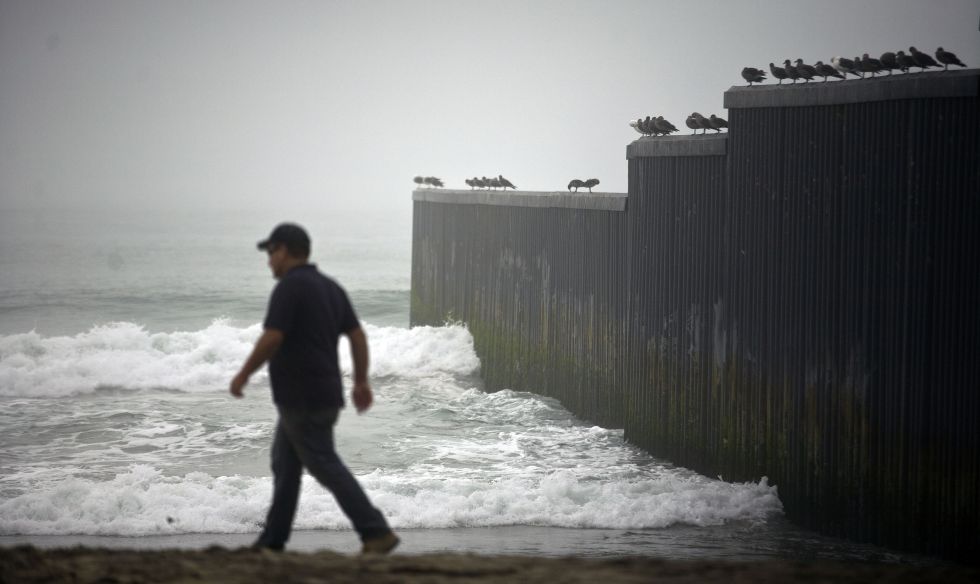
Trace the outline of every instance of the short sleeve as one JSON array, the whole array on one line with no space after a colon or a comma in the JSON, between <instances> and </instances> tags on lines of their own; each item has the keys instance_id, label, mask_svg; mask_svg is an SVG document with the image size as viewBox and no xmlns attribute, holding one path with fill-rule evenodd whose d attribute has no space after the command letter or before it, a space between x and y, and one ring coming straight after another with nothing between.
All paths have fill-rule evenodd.
<instances>
[{"instance_id":1,"label":"short sleeve","mask_svg":"<svg viewBox=\"0 0 980 584\"><path fill-rule=\"evenodd\" d=\"M340 333L346 333L352 330L359 328L360 324L352 305L345 291L341 287L340 292L341 305Z\"/></svg>"},{"instance_id":2,"label":"short sleeve","mask_svg":"<svg viewBox=\"0 0 980 584\"><path fill-rule=\"evenodd\" d=\"M291 281L285 279L280 281L274 290L270 299L266 317L263 325L263 329L275 329L287 334L292 330L298 303L296 296L296 288Z\"/></svg>"}]
</instances>

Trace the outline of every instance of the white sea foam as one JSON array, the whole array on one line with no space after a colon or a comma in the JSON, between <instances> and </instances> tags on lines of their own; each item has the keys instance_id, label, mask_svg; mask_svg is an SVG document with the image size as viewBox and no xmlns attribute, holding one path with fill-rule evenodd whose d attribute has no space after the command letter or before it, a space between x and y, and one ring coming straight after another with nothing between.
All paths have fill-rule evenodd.
<instances>
[{"instance_id":1,"label":"white sea foam","mask_svg":"<svg viewBox=\"0 0 980 584\"><path fill-rule=\"evenodd\" d=\"M430 474L392 474L379 470L360 478L375 504L385 512L394 528L437 528L518 525L626 529L661 528L676 524L707 526L738 520L761 522L782 510L774 488L763 479L760 483L731 484L695 476L681 479L671 473L620 480L585 480L568 471L557 471L537 477L516 476L492 481ZM175 533L238 533L258 531L269 502L271 479L236 476L213 477L199 471L180 476L166 476L148 465L137 465L107 481L71 479L0 502L0 534L58 534L141 535ZM295 525L297 529L348 529L350 525L329 493L306 476Z\"/></svg>"},{"instance_id":2,"label":"white sea foam","mask_svg":"<svg viewBox=\"0 0 980 584\"><path fill-rule=\"evenodd\" d=\"M186 392L223 391L229 380L247 356L262 327L256 325L236 328L224 320L217 320L203 330L186 332L151 333L137 324L123 322L94 327L87 332L73 336L43 336L35 332L0 336L0 396L60 396L88 393L107 387L130 389L167 389ZM466 375L474 373L479 366L469 333L461 327L403 329L365 325L372 352L372 373L376 376L421 377L435 375ZM341 365L349 372L350 358L346 343L340 343ZM264 371L253 377L253 382L263 382Z\"/></svg>"}]
</instances>

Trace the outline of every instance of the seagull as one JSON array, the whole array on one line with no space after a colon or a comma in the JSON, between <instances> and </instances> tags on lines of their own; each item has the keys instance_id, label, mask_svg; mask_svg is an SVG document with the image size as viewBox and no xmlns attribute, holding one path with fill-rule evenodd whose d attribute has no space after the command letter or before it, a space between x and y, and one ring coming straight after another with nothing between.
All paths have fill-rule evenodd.
<instances>
[{"instance_id":1,"label":"seagull","mask_svg":"<svg viewBox=\"0 0 980 584\"><path fill-rule=\"evenodd\" d=\"M720 118L713 114L710 115L709 122L710 126L717 132L720 132L720 128L727 128L728 126L727 120Z\"/></svg>"},{"instance_id":2,"label":"seagull","mask_svg":"<svg viewBox=\"0 0 980 584\"><path fill-rule=\"evenodd\" d=\"M474 180L468 178L464 180L465 184L466 184L471 187L471 189L472 191L475 186Z\"/></svg>"},{"instance_id":3,"label":"seagull","mask_svg":"<svg viewBox=\"0 0 980 584\"><path fill-rule=\"evenodd\" d=\"M750 67L746 67L742 70L741 74L744 79L749 82L750 87L755 81L760 83L765 80L766 76L764 71L754 68Z\"/></svg>"},{"instance_id":4,"label":"seagull","mask_svg":"<svg viewBox=\"0 0 980 584\"><path fill-rule=\"evenodd\" d=\"M781 84L783 80L787 78L787 73L783 68L775 66L772 62L769 65L771 73L775 78L779 79L779 84Z\"/></svg>"},{"instance_id":5,"label":"seagull","mask_svg":"<svg viewBox=\"0 0 980 584\"><path fill-rule=\"evenodd\" d=\"M709 120L699 113L694 111L691 115L700 128L704 129L705 134L707 129L714 129L711 125Z\"/></svg>"},{"instance_id":6,"label":"seagull","mask_svg":"<svg viewBox=\"0 0 980 584\"><path fill-rule=\"evenodd\" d=\"M917 66L919 66L921 70L931 67L938 67L938 63L930 56L917 50L913 45L909 49L910 54L915 61Z\"/></svg>"},{"instance_id":7,"label":"seagull","mask_svg":"<svg viewBox=\"0 0 980 584\"><path fill-rule=\"evenodd\" d=\"M692 113L692 115L687 116L685 123L688 128L694 130L693 134L697 134L697 131L700 127Z\"/></svg>"},{"instance_id":8,"label":"seagull","mask_svg":"<svg viewBox=\"0 0 980 584\"><path fill-rule=\"evenodd\" d=\"M500 183L501 186L506 189L507 188L511 188L515 190L516 190L516 188L509 180L505 178L502 175L498 175L498 179Z\"/></svg>"},{"instance_id":9,"label":"seagull","mask_svg":"<svg viewBox=\"0 0 980 584\"><path fill-rule=\"evenodd\" d=\"M807 82L813 78L816 72L814 67L804 63L801 58L796 60L796 69L799 75Z\"/></svg>"},{"instance_id":10,"label":"seagull","mask_svg":"<svg viewBox=\"0 0 980 584\"><path fill-rule=\"evenodd\" d=\"M935 53L936 58L941 64L943 62L944 70L948 70L948 65L957 65L962 67L966 67L966 65L960 61L954 53L946 51L941 47L938 47Z\"/></svg>"},{"instance_id":11,"label":"seagull","mask_svg":"<svg viewBox=\"0 0 980 584\"><path fill-rule=\"evenodd\" d=\"M502 184L498 178L490 178L489 181L489 185L494 188L498 188L502 187Z\"/></svg>"},{"instance_id":12,"label":"seagull","mask_svg":"<svg viewBox=\"0 0 980 584\"><path fill-rule=\"evenodd\" d=\"M591 178L583 182L581 186L588 188L590 193L592 192L591 188L596 186L601 182L595 178Z\"/></svg>"},{"instance_id":13,"label":"seagull","mask_svg":"<svg viewBox=\"0 0 980 584\"><path fill-rule=\"evenodd\" d=\"M913 57L904 53L904 51L898 51L896 54L896 59L899 65L899 67L903 72L908 73L910 68L918 66L918 65Z\"/></svg>"},{"instance_id":14,"label":"seagull","mask_svg":"<svg viewBox=\"0 0 980 584\"><path fill-rule=\"evenodd\" d=\"M655 126L654 120L650 116L646 116L646 118L641 121L641 128L645 135L650 136L656 135L658 131Z\"/></svg>"},{"instance_id":15,"label":"seagull","mask_svg":"<svg viewBox=\"0 0 980 584\"><path fill-rule=\"evenodd\" d=\"M485 176L481 176L481 183L482 181L484 187L488 188L488 189L493 187L495 186L491 183L493 179L489 179Z\"/></svg>"},{"instance_id":16,"label":"seagull","mask_svg":"<svg viewBox=\"0 0 980 584\"><path fill-rule=\"evenodd\" d=\"M415 176L413 180L416 185L422 186L424 182L424 181L423 177L419 176Z\"/></svg>"},{"instance_id":17,"label":"seagull","mask_svg":"<svg viewBox=\"0 0 980 584\"><path fill-rule=\"evenodd\" d=\"M661 133L668 135L671 133L679 131L673 124L663 118L663 116L658 116L655 120L655 126Z\"/></svg>"},{"instance_id":18,"label":"seagull","mask_svg":"<svg viewBox=\"0 0 980 584\"><path fill-rule=\"evenodd\" d=\"M821 61L817 61L814 67L818 76L823 77L825 83L827 81L827 77L835 77L841 79L846 77L839 72L833 66L825 64Z\"/></svg>"},{"instance_id":19,"label":"seagull","mask_svg":"<svg viewBox=\"0 0 980 584\"><path fill-rule=\"evenodd\" d=\"M792 65L790 60L786 59L784 62L784 69L788 77L788 78L792 79L795 85L796 80L800 78L800 75L796 68Z\"/></svg>"},{"instance_id":20,"label":"seagull","mask_svg":"<svg viewBox=\"0 0 980 584\"><path fill-rule=\"evenodd\" d=\"M882 63L878 59L872 58L866 53L864 53L859 63L860 70L871 73L873 78L879 71L880 73L883 69Z\"/></svg>"},{"instance_id":21,"label":"seagull","mask_svg":"<svg viewBox=\"0 0 980 584\"><path fill-rule=\"evenodd\" d=\"M845 79L848 73L852 74L856 77L861 77L862 75L857 72L855 62L849 59L836 56L831 59L832 66L843 75Z\"/></svg>"},{"instance_id":22,"label":"seagull","mask_svg":"<svg viewBox=\"0 0 980 584\"><path fill-rule=\"evenodd\" d=\"M574 187L576 193L580 187L584 187L584 182L578 179L572 179L568 184L568 190L571 191Z\"/></svg>"},{"instance_id":23,"label":"seagull","mask_svg":"<svg viewBox=\"0 0 980 584\"><path fill-rule=\"evenodd\" d=\"M481 180L480 178L474 177L472 180L474 186L481 189L486 187L486 183L485 180Z\"/></svg>"},{"instance_id":24,"label":"seagull","mask_svg":"<svg viewBox=\"0 0 980 584\"><path fill-rule=\"evenodd\" d=\"M886 52L881 55L879 61L883 70L887 70L890 76L893 71L901 68L899 64L895 53L890 52Z\"/></svg>"},{"instance_id":25,"label":"seagull","mask_svg":"<svg viewBox=\"0 0 980 584\"><path fill-rule=\"evenodd\" d=\"M432 177L426 177L422 180L426 184L435 187L443 187L444 185L440 178Z\"/></svg>"}]
</instances>

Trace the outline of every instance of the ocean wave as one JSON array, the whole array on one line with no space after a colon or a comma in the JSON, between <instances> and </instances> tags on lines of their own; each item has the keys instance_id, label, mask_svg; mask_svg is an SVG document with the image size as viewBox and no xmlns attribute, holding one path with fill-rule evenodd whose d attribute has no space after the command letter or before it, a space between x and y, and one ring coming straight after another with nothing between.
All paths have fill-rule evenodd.
<instances>
[{"instance_id":1,"label":"ocean wave","mask_svg":"<svg viewBox=\"0 0 980 584\"><path fill-rule=\"evenodd\" d=\"M138 324L123 322L107 324L73 336L44 336L35 332L0 336L0 396L41 397L83 394L106 388L139 389L162 389L189 392L223 391L250 351L262 330L259 324L243 327L234 326L220 318L202 330L161 333L151 333ZM371 350L372 375L417 378L442 375L472 375L478 371L479 361L475 354L471 335L463 326L406 328L365 326ZM345 373L350 373L350 357L346 342L340 342L340 360ZM264 370L253 377L252 383L268 382Z\"/></svg>"},{"instance_id":2,"label":"ocean wave","mask_svg":"<svg viewBox=\"0 0 980 584\"><path fill-rule=\"evenodd\" d=\"M407 476L378 470L359 478L376 506L383 510L394 528L439 528L523 525L586 528L636 529L668 527L677 524L700 526L718 525L733 521L764 522L782 510L775 488L764 478L758 483L733 484L697 476L681 477L671 474L616 480L584 480L571 471L558 471L536 477L508 477L491 481L440 476ZM186 533L243 533L259 531L269 503L272 479L236 476L213 477L202 472L170 477L147 465L137 465L107 481L72 478L0 502L0 535L76 534L129 536ZM350 529L350 524L338 508L332 495L306 476L294 527L298 529Z\"/></svg>"}]
</instances>

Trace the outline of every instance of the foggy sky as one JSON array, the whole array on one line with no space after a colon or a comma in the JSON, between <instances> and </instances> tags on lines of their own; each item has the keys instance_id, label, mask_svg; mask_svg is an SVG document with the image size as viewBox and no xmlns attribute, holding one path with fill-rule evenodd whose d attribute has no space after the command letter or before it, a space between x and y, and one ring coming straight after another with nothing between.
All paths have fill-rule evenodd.
<instances>
[{"instance_id":1,"label":"foggy sky","mask_svg":"<svg viewBox=\"0 0 980 584\"><path fill-rule=\"evenodd\" d=\"M973 67L980 66L980 2L973 0L766 2L540 1L458 1L325 2L0 0L0 208L120 207L147 208L303 207L388 210L408 214L415 174L438 175L451 187L464 188L463 178L502 173L524 190L561 190L571 178L600 178L603 191L626 191L625 145L638 137L626 122L641 116L662 114L681 128L690 111L728 116L722 107L723 91L742 82L740 68L802 57L806 62L916 47L931 54L939 44Z\"/></svg>"}]
</instances>

